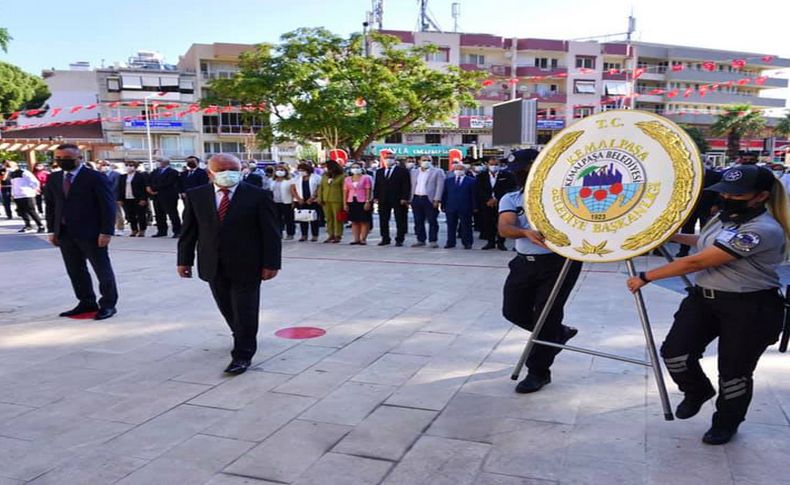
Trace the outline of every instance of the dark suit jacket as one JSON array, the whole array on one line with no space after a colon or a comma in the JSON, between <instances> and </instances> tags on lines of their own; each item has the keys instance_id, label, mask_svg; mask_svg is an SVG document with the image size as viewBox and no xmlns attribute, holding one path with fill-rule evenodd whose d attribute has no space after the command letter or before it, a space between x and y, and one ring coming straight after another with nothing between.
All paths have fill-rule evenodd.
<instances>
[{"instance_id":1,"label":"dark suit jacket","mask_svg":"<svg viewBox=\"0 0 790 485\"><path fill-rule=\"evenodd\" d=\"M180 192L185 193L189 190L196 187L210 183L207 171L198 167L191 172L187 169L180 173Z\"/></svg>"},{"instance_id":2,"label":"dark suit jacket","mask_svg":"<svg viewBox=\"0 0 790 485\"><path fill-rule=\"evenodd\" d=\"M492 189L488 171L483 171L476 177L477 185L477 199L479 207L484 207L486 202L491 198L492 191L496 200L501 200L502 196L517 189L514 176L509 172L501 171L497 173L496 183Z\"/></svg>"},{"instance_id":3,"label":"dark suit jacket","mask_svg":"<svg viewBox=\"0 0 790 485\"><path fill-rule=\"evenodd\" d=\"M158 168L152 171L148 178L148 184L152 189L154 191L158 193L157 196L164 197L177 197L180 187L179 176L179 172L169 166L163 171Z\"/></svg>"},{"instance_id":4,"label":"dark suit jacket","mask_svg":"<svg viewBox=\"0 0 790 485\"><path fill-rule=\"evenodd\" d=\"M140 172L136 172L132 180L131 185L134 200L138 201L147 200L148 198L148 194L145 190L148 184L147 174ZM118 201L122 201L126 200L126 184L129 174L121 174L119 180L118 187L116 191L116 197Z\"/></svg>"},{"instance_id":5,"label":"dark suit jacket","mask_svg":"<svg viewBox=\"0 0 790 485\"><path fill-rule=\"evenodd\" d=\"M442 206L445 212L456 212L471 215L477 205L476 201L477 197L476 182L472 177L467 176L463 177L461 185L458 185L454 174L447 177L445 181L445 188L443 193Z\"/></svg>"},{"instance_id":6,"label":"dark suit jacket","mask_svg":"<svg viewBox=\"0 0 790 485\"><path fill-rule=\"evenodd\" d=\"M61 225L64 220L70 236L76 239L96 239L101 234L111 235L114 233L116 202L112 189L110 180L103 174L88 168L84 164L72 183L68 197L64 196L63 187L65 172L61 171L52 173L44 189L47 225L50 231L57 235L61 233Z\"/></svg>"},{"instance_id":7,"label":"dark suit jacket","mask_svg":"<svg viewBox=\"0 0 790 485\"><path fill-rule=\"evenodd\" d=\"M382 168L376 171L373 198L378 200L381 203L385 203L391 205L397 205L401 199L409 202L411 194L411 181L409 171L401 166L395 167L389 179L386 178L386 169Z\"/></svg>"},{"instance_id":8,"label":"dark suit jacket","mask_svg":"<svg viewBox=\"0 0 790 485\"><path fill-rule=\"evenodd\" d=\"M262 269L281 269L281 234L276 222L274 203L265 191L249 184L239 183L223 223L218 220L215 188L213 184L201 186L187 192L183 214L183 225L178 245L178 266L193 266L195 254L197 248L199 278L210 282L217 276L220 265L224 276L235 282L248 283L260 280Z\"/></svg>"},{"instance_id":9,"label":"dark suit jacket","mask_svg":"<svg viewBox=\"0 0 790 485\"><path fill-rule=\"evenodd\" d=\"M261 174L255 173L251 173L242 179L245 183L253 185L259 188L263 188L263 178Z\"/></svg>"}]
</instances>

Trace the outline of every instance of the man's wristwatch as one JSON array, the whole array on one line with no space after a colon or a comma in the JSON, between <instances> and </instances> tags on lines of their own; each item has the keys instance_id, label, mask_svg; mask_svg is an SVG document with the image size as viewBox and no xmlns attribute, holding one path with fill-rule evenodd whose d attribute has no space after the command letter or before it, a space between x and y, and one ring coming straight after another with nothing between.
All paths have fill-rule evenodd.
<instances>
[{"instance_id":1,"label":"man's wristwatch","mask_svg":"<svg viewBox=\"0 0 790 485\"><path fill-rule=\"evenodd\" d=\"M652 281L646 277L646 272L639 272L638 274L638 278L644 282L646 284L650 283Z\"/></svg>"}]
</instances>

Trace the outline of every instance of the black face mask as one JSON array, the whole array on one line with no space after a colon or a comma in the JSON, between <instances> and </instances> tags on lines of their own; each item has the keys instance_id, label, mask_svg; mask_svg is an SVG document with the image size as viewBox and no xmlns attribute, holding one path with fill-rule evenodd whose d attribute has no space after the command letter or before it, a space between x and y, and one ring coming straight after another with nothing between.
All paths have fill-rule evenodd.
<instances>
[{"instance_id":1,"label":"black face mask","mask_svg":"<svg viewBox=\"0 0 790 485\"><path fill-rule=\"evenodd\" d=\"M193 169L197 167L197 163L193 161L188 161L186 165L190 168Z\"/></svg>"},{"instance_id":2,"label":"black face mask","mask_svg":"<svg viewBox=\"0 0 790 485\"><path fill-rule=\"evenodd\" d=\"M75 169L77 165L77 160L75 159L59 159L58 162L61 168L65 171L70 171Z\"/></svg>"},{"instance_id":3,"label":"black face mask","mask_svg":"<svg viewBox=\"0 0 790 485\"><path fill-rule=\"evenodd\" d=\"M746 200L730 199L720 198L718 202L719 207L721 208L722 212L729 216L741 214L745 213L751 209L748 205L751 200Z\"/></svg>"}]
</instances>

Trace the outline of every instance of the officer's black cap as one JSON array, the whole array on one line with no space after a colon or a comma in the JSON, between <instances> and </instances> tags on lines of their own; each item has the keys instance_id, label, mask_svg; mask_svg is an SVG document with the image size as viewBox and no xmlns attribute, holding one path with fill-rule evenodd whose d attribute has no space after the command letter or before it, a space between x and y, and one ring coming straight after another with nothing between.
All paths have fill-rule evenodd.
<instances>
[{"instance_id":1,"label":"officer's black cap","mask_svg":"<svg viewBox=\"0 0 790 485\"><path fill-rule=\"evenodd\" d=\"M521 170L528 170L531 165L537 157L539 153L537 150L531 149L520 149L512 152L507 158L503 159L507 164L508 171L515 172Z\"/></svg>"},{"instance_id":2,"label":"officer's black cap","mask_svg":"<svg viewBox=\"0 0 790 485\"><path fill-rule=\"evenodd\" d=\"M771 191L776 179L772 172L768 169L764 167L755 165L739 165L729 169L723 174L721 181L705 189L716 192L737 195L766 191Z\"/></svg>"}]
</instances>

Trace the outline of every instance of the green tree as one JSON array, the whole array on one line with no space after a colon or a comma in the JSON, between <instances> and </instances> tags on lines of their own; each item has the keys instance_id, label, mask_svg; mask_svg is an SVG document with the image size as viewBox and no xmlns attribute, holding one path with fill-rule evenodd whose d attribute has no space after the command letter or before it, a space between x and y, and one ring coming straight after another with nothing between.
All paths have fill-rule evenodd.
<instances>
[{"instance_id":1,"label":"green tree","mask_svg":"<svg viewBox=\"0 0 790 485\"><path fill-rule=\"evenodd\" d=\"M8 29L0 27L0 49L7 53L8 46L9 42L14 38L9 35Z\"/></svg>"},{"instance_id":2,"label":"green tree","mask_svg":"<svg viewBox=\"0 0 790 485\"><path fill-rule=\"evenodd\" d=\"M760 133L765 125L765 120L760 111L753 108L746 103L745 105L732 105L724 108L724 113L717 116L717 119L711 127L712 132L717 135L727 137L727 156L731 160L737 157L740 149L740 141L744 137Z\"/></svg>"},{"instance_id":3,"label":"green tree","mask_svg":"<svg viewBox=\"0 0 790 485\"><path fill-rule=\"evenodd\" d=\"M299 147L297 151L297 155L300 160L309 160L318 161L319 157L319 151L315 144L304 144Z\"/></svg>"},{"instance_id":4,"label":"green tree","mask_svg":"<svg viewBox=\"0 0 790 485\"><path fill-rule=\"evenodd\" d=\"M204 100L204 104L224 104L231 101L266 106L271 112L274 123L264 128L258 136L262 145L281 140L310 141L319 142L331 148L345 148L352 158L359 158L365 149L374 141L416 125L436 123L456 114L461 106L475 106L474 95L479 89L480 73L464 72L452 67L444 71L431 69L424 60L426 55L437 50L435 46L400 47L398 38L374 33L370 38L375 55L365 56L365 38L357 34L346 39L321 28L310 29L304 28L283 35L278 45L261 44L256 50L243 54L240 60L241 72L231 79L218 79L211 83L212 98Z\"/></svg>"},{"instance_id":5,"label":"green tree","mask_svg":"<svg viewBox=\"0 0 790 485\"><path fill-rule=\"evenodd\" d=\"M774 129L774 132L776 135L788 137L790 136L790 111L786 113L784 118L782 118Z\"/></svg>"},{"instance_id":6,"label":"green tree","mask_svg":"<svg viewBox=\"0 0 790 485\"><path fill-rule=\"evenodd\" d=\"M41 78L27 73L15 66L7 63L0 62L0 118L5 113L10 113L22 109L30 109L39 107L49 98L49 92L47 86Z\"/></svg>"},{"instance_id":7,"label":"green tree","mask_svg":"<svg viewBox=\"0 0 790 485\"><path fill-rule=\"evenodd\" d=\"M696 145L700 154L706 153L710 148L708 143L703 133L699 128L692 126L686 125L682 125L682 127L692 139Z\"/></svg>"}]
</instances>

